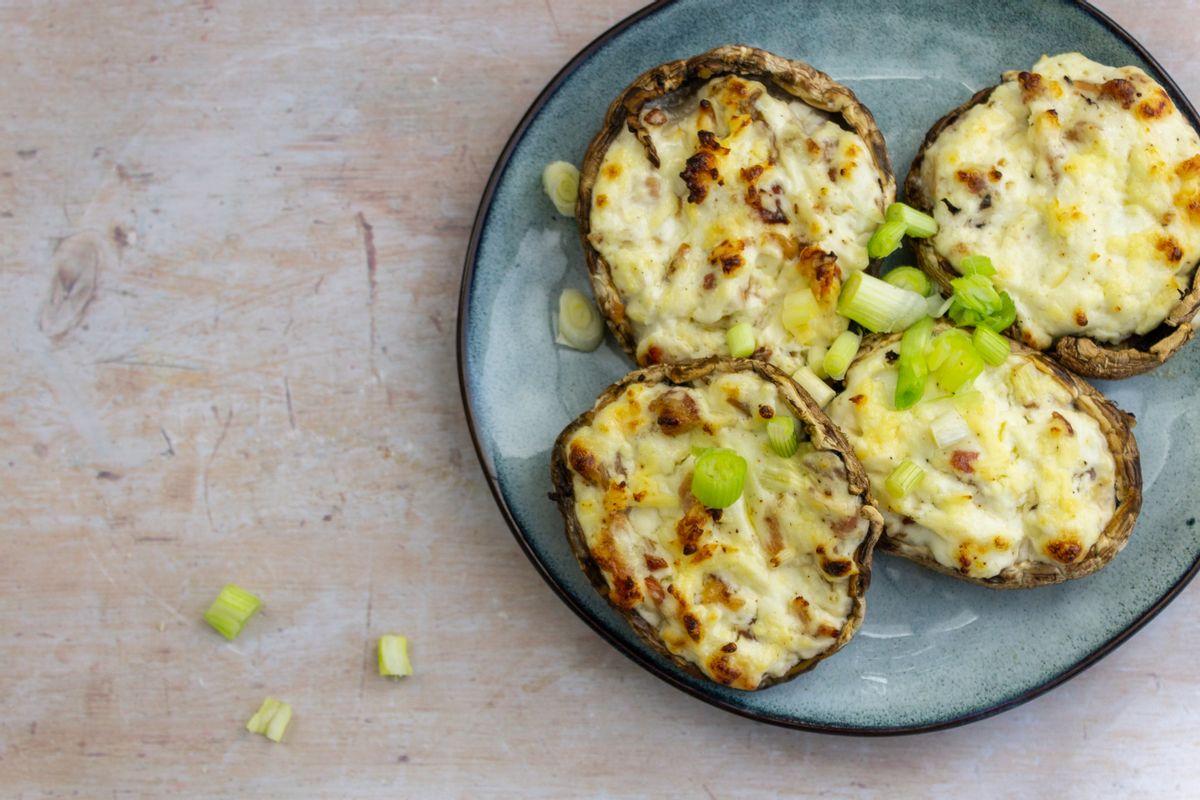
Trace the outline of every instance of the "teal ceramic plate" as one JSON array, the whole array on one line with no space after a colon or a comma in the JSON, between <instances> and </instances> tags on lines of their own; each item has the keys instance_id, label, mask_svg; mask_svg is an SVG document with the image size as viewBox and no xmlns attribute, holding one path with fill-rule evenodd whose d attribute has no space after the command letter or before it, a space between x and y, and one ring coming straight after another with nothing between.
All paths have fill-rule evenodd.
<instances>
[{"instance_id":1,"label":"teal ceramic plate","mask_svg":"<svg viewBox=\"0 0 1200 800\"><path fill-rule=\"evenodd\" d=\"M873 112L886 138L898 178L902 179L925 131L936 119L1010 68L1030 66L1044 53L1078 50L1103 63L1140 65L1171 91L1181 111L1196 114L1145 49L1088 5L1064 2L1006 4L993 2L725 2L683 1L645 9L611 29L569 63L534 103L502 153L480 205L466 261L459 312L459 365L464 399L480 459L501 510L529 558L566 603L606 639L652 673L706 701L752 718L803 729L860 734L902 733L942 728L991 715L1047 691L1098 660L1142 626L1181 590L1200 565L1200 529L1195 526L1200 465L1194 446L1200 421L1200 345L1192 344L1156 373L1101 387L1123 408L1136 414L1145 480L1145 508L1130 543L1111 565L1092 577L1057 586L1003 593L945 578L886 555L878 555L863 628L842 652L794 681L756 693L739 692L692 678L646 647L588 583L568 547L560 515L549 498L548 453L559 430L591 404L602 389L633 367L611 339L595 353L582 354L554 346L550 312L564 286L587 289L586 272L573 221L556 215L541 190L540 174L545 163L562 158L578 164L610 101L633 77L652 66L728 43L744 43L811 63L851 87Z\"/></svg>"}]
</instances>

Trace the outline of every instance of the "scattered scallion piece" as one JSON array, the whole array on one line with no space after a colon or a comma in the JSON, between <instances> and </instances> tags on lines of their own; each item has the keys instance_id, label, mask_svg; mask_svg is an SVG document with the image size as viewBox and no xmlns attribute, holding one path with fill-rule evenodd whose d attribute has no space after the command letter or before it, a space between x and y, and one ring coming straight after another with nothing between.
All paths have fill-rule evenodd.
<instances>
[{"instance_id":1,"label":"scattered scallion piece","mask_svg":"<svg viewBox=\"0 0 1200 800\"><path fill-rule=\"evenodd\" d=\"M378 642L378 660L379 672L381 676L399 677L413 675L413 670L407 651L407 639L403 635L382 635Z\"/></svg>"},{"instance_id":2,"label":"scattered scallion piece","mask_svg":"<svg viewBox=\"0 0 1200 800\"><path fill-rule=\"evenodd\" d=\"M937 233L939 226L933 217L901 202L895 202L887 207L885 214L885 220L903 222L906 228L907 235L916 238L927 238Z\"/></svg>"},{"instance_id":3,"label":"scattered scallion piece","mask_svg":"<svg viewBox=\"0 0 1200 800\"><path fill-rule=\"evenodd\" d=\"M890 332L907 328L926 314L927 304L925 298L918 293L892 285L860 271L852 273L843 285L838 302L838 313L857 322L871 332Z\"/></svg>"},{"instance_id":4,"label":"scattered scallion piece","mask_svg":"<svg viewBox=\"0 0 1200 800\"><path fill-rule=\"evenodd\" d=\"M542 181L544 190L551 200L559 213L565 216L574 216L578 195L580 172L573 164L562 161L556 161L547 165L543 170Z\"/></svg>"},{"instance_id":5,"label":"scattered scallion piece","mask_svg":"<svg viewBox=\"0 0 1200 800\"><path fill-rule=\"evenodd\" d=\"M237 638L245 625L261 608L261 601L256 596L233 584L229 584L224 587L204 615L205 621L225 638L232 641Z\"/></svg>"},{"instance_id":6,"label":"scattered scallion piece","mask_svg":"<svg viewBox=\"0 0 1200 800\"><path fill-rule=\"evenodd\" d=\"M934 419L929 425L935 442L939 448L945 449L967 438L971 432L965 420L958 411L951 409Z\"/></svg>"},{"instance_id":7,"label":"scattered scallion piece","mask_svg":"<svg viewBox=\"0 0 1200 800\"><path fill-rule=\"evenodd\" d=\"M876 229L868 243L868 256L874 259L883 258L895 251L899 247L907 228L906 222L898 220L886 221Z\"/></svg>"},{"instance_id":8,"label":"scattered scallion piece","mask_svg":"<svg viewBox=\"0 0 1200 800\"><path fill-rule=\"evenodd\" d=\"M558 330L557 342L581 351L588 352L595 350L603 340L604 332L604 324L598 312L586 295L577 289L567 288L561 294L559 299Z\"/></svg>"},{"instance_id":9,"label":"scattered scallion piece","mask_svg":"<svg viewBox=\"0 0 1200 800\"><path fill-rule=\"evenodd\" d=\"M996 331L1001 331L1008 327L1015 321L1016 309L1011 297L1005 292L995 290L990 278L980 273L974 273L951 281L953 289L952 303L949 309L949 315L956 324L962 326L976 326L984 324Z\"/></svg>"},{"instance_id":10,"label":"scattered scallion piece","mask_svg":"<svg viewBox=\"0 0 1200 800\"><path fill-rule=\"evenodd\" d=\"M830 346L823 361L823 369L829 377L835 380L842 379L858 351L861 340L859 335L851 331L843 331Z\"/></svg>"},{"instance_id":11,"label":"scattered scallion piece","mask_svg":"<svg viewBox=\"0 0 1200 800\"><path fill-rule=\"evenodd\" d=\"M893 403L898 411L913 407L920 400L924 393L929 371L926 358L930 345L933 320L928 316L908 327L901 339L898 366L897 380Z\"/></svg>"},{"instance_id":12,"label":"scattered scallion piece","mask_svg":"<svg viewBox=\"0 0 1200 800\"><path fill-rule=\"evenodd\" d=\"M910 460L904 460L889 476L885 482L886 491L896 498L904 497L923 480L925 472L922 468Z\"/></svg>"},{"instance_id":13,"label":"scattered scallion piece","mask_svg":"<svg viewBox=\"0 0 1200 800\"><path fill-rule=\"evenodd\" d=\"M258 710L247 723L246 727L250 732L263 735L277 743L281 741L292 716L292 708L289 704L268 696Z\"/></svg>"},{"instance_id":14,"label":"scattered scallion piece","mask_svg":"<svg viewBox=\"0 0 1200 800\"><path fill-rule=\"evenodd\" d=\"M953 393L966 386L970 385L983 370L985 365L983 359L975 348L970 337L963 332L952 330L943 334L936 339L930 353L928 365L937 384L946 392ZM944 340L948 342L939 349L938 345ZM960 336L949 336L957 332Z\"/></svg>"},{"instance_id":15,"label":"scattered scallion piece","mask_svg":"<svg viewBox=\"0 0 1200 800\"><path fill-rule=\"evenodd\" d=\"M823 364L825 355L827 352L827 347L820 346L810 347L806 354L807 368L819 378L823 379L827 376L824 370Z\"/></svg>"},{"instance_id":16,"label":"scattered scallion piece","mask_svg":"<svg viewBox=\"0 0 1200 800\"><path fill-rule=\"evenodd\" d=\"M754 331L749 323L742 322L735 325L726 332L726 340L731 356L738 358L750 357L754 352L756 347Z\"/></svg>"},{"instance_id":17,"label":"scattered scallion piece","mask_svg":"<svg viewBox=\"0 0 1200 800\"><path fill-rule=\"evenodd\" d=\"M975 328L973 336L973 344L985 362L991 366L998 366L1004 363L1011 351L1010 341L985 325L980 325Z\"/></svg>"},{"instance_id":18,"label":"scattered scallion piece","mask_svg":"<svg viewBox=\"0 0 1200 800\"><path fill-rule=\"evenodd\" d=\"M812 291L808 287L788 294L784 298L781 311L781 322L783 326L789 333L798 338L807 338L809 327L812 321L821 317L822 310Z\"/></svg>"},{"instance_id":19,"label":"scattered scallion piece","mask_svg":"<svg viewBox=\"0 0 1200 800\"><path fill-rule=\"evenodd\" d=\"M798 441L795 428L795 420L789 416L780 416L771 419L767 425L767 431L769 443L773 452L782 458L789 458L796 453L798 446Z\"/></svg>"},{"instance_id":20,"label":"scattered scallion piece","mask_svg":"<svg viewBox=\"0 0 1200 800\"><path fill-rule=\"evenodd\" d=\"M967 276L977 274L986 277L991 277L997 273L989 257L985 255L974 254L965 256L959 262L959 270L962 275Z\"/></svg>"},{"instance_id":21,"label":"scattered scallion piece","mask_svg":"<svg viewBox=\"0 0 1200 800\"><path fill-rule=\"evenodd\" d=\"M711 508L725 508L735 503L742 493L747 470L747 462L733 450L722 448L712 448L697 458L694 468L691 486L692 494L704 505Z\"/></svg>"},{"instance_id":22,"label":"scattered scallion piece","mask_svg":"<svg viewBox=\"0 0 1200 800\"><path fill-rule=\"evenodd\" d=\"M835 391L822 380L808 367L801 366L791 376L793 380L811 396L818 406L824 408L836 395Z\"/></svg>"},{"instance_id":23,"label":"scattered scallion piece","mask_svg":"<svg viewBox=\"0 0 1200 800\"><path fill-rule=\"evenodd\" d=\"M933 288L933 284L925 274L917 268L909 266L903 266L892 269L884 275L885 282L897 287L913 291L923 296L929 296Z\"/></svg>"}]
</instances>

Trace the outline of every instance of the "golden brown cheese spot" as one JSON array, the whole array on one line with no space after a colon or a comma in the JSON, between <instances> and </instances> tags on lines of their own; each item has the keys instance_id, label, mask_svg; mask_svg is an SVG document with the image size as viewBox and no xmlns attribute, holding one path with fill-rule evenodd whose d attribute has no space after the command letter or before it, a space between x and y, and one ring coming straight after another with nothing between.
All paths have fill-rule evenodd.
<instances>
[{"instance_id":1,"label":"golden brown cheese spot","mask_svg":"<svg viewBox=\"0 0 1200 800\"><path fill-rule=\"evenodd\" d=\"M614 180L620 176L621 172L621 168L619 164L615 163L608 163L603 169L604 175L608 178Z\"/></svg>"},{"instance_id":2,"label":"golden brown cheese spot","mask_svg":"<svg viewBox=\"0 0 1200 800\"><path fill-rule=\"evenodd\" d=\"M849 401L857 406L862 406L866 401L866 396L862 394L858 394L849 398Z\"/></svg>"},{"instance_id":3,"label":"golden brown cheese spot","mask_svg":"<svg viewBox=\"0 0 1200 800\"><path fill-rule=\"evenodd\" d=\"M697 503L688 509L676 524L676 535L681 551L684 555L691 555L697 552L698 546L701 538L704 534L709 517L703 506Z\"/></svg>"},{"instance_id":4,"label":"golden brown cheese spot","mask_svg":"<svg viewBox=\"0 0 1200 800\"><path fill-rule=\"evenodd\" d=\"M724 685L733 685L744 675L743 671L734 665L734 661L727 652L719 652L710 658L707 664L709 672L716 681Z\"/></svg>"},{"instance_id":5,"label":"golden brown cheese spot","mask_svg":"<svg viewBox=\"0 0 1200 800\"><path fill-rule=\"evenodd\" d=\"M686 612L681 615L681 620L690 638L695 642L699 642L703 635L703 627L697 617L690 612Z\"/></svg>"},{"instance_id":6,"label":"golden brown cheese spot","mask_svg":"<svg viewBox=\"0 0 1200 800\"><path fill-rule=\"evenodd\" d=\"M1167 262L1173 265L1178 263L1183 258L1183 253L1178 242L1174 237L1168 236L1159 236L1156 241L1156 249L1163 257Z\"/></svg>"},{"instance_id":7,"label":"golden brown cheese spot","mask_svg":"<svg viewBox=\"0 0 1200 800\"><path fill-rule=\"evenodd\" d=\"M1176 206L1184 210L1186 213L1190 222L1200 226L1200 194L1190 191L1183 190L1176 194L1173 199Z\"/></svg>"},{"instance_id":8,"label":"golden brown cheese spot","mask_svg":"<svg viewBox=\"0 0 1200 800\"><path fill-rule=\"evenodd\" d=\"M736 642L730 642L722 646L721 651L728 653L732 653L737 651L737 646Z\"/></svg>"},{"instance_id":9,"label":"golden brown cheese spot","mask_svg":"<svg viewBox=\"0 0 1200 800\"><path fill-rule=\"evenodd\" d=\"M803 596L796 596L792 601L791 605L793 611L806 627L811 621L811 617L809 611L810 604Z\"/></svg>"},{"instance_id":10,"label":"golden brown cheese spot","mask_svg":"<svg viewBox=\"0 0 1200 800\"><path fill-rule=\"evenodd\" d=\"M568 459L570 467L586 482L593 485L598 485L607 480L605 472L598 462L594 454L578 441L573 441L570 446Z\"/></svg>"},{"instance_id":11,"label":"golden brown cheese spot","mask_svg":"<svg viewBox=\"0 0 1200 800\"><path fill-rule=\"evenodd\" d=\"M728 148L722 146L714 133L707 130L700 130L697 135L698 137L700 150L714 153L720 155L725 155L730 152Z\"/></svg>"},{"instance_id":12,"label":"golden brown cheese spot","mask_svg":"<svg viewBox=\"0 0 1200 800\"><path fill-rule=\"evenodd\" d=\"M727 239L718 244L710 254L709 262L715 266L719 266L722 272L728 276L736 272L744 263L742 252L746 244L744 240L731 241Z\"/></svg>"},{"instance_id":13,"label":"golden brown cheese spot","mask_svg":"<svg viewBox=\"0 0 1200 800\"><path fill-rule=\"evenodd\" d=\"M684 170L679 174L689 191L688 202L695 204L701 203L707 195L709 183L720 179L719 171L716 166L717 158L713 152L706 150L701 150L692 156L686 161Z\"/></svg>"},{"instance_id":14,"label":"golden brown cheese spot","mask_svg":"<svg viewBox=\"0 0 1200 800\"><path fill-rule=\"evenodd\" d=\"M834 638L839 634L839 629L827 624L823 623L816 629L816 636L820 638Z\"/></svg>"},{"instance_id":15,"label":"golden brown cheese spot","mask_svg":"<svg viewBox=\"0 0 1200 800\"><path fill-rule=\"evenodd\" d=\"M826 574L836 578L844 577L850 574L853 569L853 564L850 560L840 559L827 560L822 559L822 569Z\"/></svg>"},{"instance_id":16,"label":"golden brown cheese spot","mask_svg":"<svg viewBox=\"0 0 1200 800\"><path fill-rule=\"evenodd\" d=\"M969 169L956 171L955 176L958 181L966 186L968 190L975 194L981 194L986 188L986 184L984 179L977 170Z\"/></svg>"},{"instance_id":17,"label":"golden brown cheese spot","mask_svg":"<svg viewBox=\"0 0 1200 800\"><path fill-rule=\"evenodd\" d=\"M1136 112L1139 118L1145 121L1157 120L1165 117L1172 113L1173 105L1163 90L1156 88L1149 97L1145 98L1137 105Z\"/></svg>"},{"instance_id":18,"label":"golden brown cheese spot","mask_svg":"<svg viewBox=\"0 0 1200 800\"><path fill-rule=\"evenodd\" d=\"M610 594L612 601L619 607L627 610L632 608L642 601L643 596L628 566L620 558L610 529L606 527L600 533L591 549L592 557L599 568L608 575L612 587Z\"/></svg>"},{"instance_id":19,"label":"golden brown cheese spot","mask_svg":"<svg viewBox=\"0 0 1200 800\"><path fill-rule=\"evenodd\" d=\"M694 554L690 560L691 564L699 564L711 558L716 551L718 546L713 543L706 543Z\"/></svg>"},{"instance_id":20,"label":"golden brown cheese spot","mask_svg":"<svg viewBox=\"0 0 1200 800\"><path fill-rule=\"evenodd\" d=\"M613 517L625 511L628 507L625 492L626 484L623 482L611 484L605 492L603 500L603 505L606 513L609 517Z\"/></svg>"},{"instance_id":21,"label":"golden brown cheese spot","mask_svg":"<svg viewBox=\"0 0 1200 800\"><path fill-rule=\"evenodd\" d=\"M1079 558L1082 553L1082 548L1079 543L1071 540L1057 540L1050 543L1046 546L1046 552L1056 560L1062 563L1067 564L1073 563Z\"/></svg>"},{"instance_id":22,"label":"golden brown cheese spot","mask_svg":"<svg viewBox=\"0 0 1200 800\"><path fill-rule=\"evenodd\" d=\"M1129 109L1136 100L1138 93L1134 83L1124 78L1115 78L1105 82L1100 88L1099 93L1102 98L1112 100L1120 104L1123 109Z\"/></svg>"},{"instance_id":23,"label":"golden brown cheese spot","mask_svg":"<svg viewBox=\"0 0 1200 800\"><path fill-rule=\"evenodd\" d=\"M1184 180L1200 177L1200 153L1181 162L1177 165L1175 170L1176 174Z\"/></svg>"},{"instance_id":24,"label":"golden brown cheese spot","mask_svg":"<svg viewBox=\"0 0 1200 800\"><path fill-rule=\"evenodd\" d=\"M1043 92L1045 87L1044 82L1041 75L1027 71L1023 71L1018 74L1017 78L1022 91L1022 97L1025 103L1029 103Z\"/></svg>"},{"instance_id":25,"label":"golden brown cheese spot","mask_svg":"<svg viewBox=\"0 0 1200 800\"><path fill-rule=\"evenodd\" d=\"M1082 308L1076 308L1073 313L1073 317L1076 324L1081 327L1087 326L1089 321L1086 314Z\"/></svg>"},{"instance_id":26,"label":"golden brown cheese spot","mask_svg":"<svg viewBox=\"0 0 1200 800\"><path fill-rule=\"evenodd\" d=\"M990 181L994 183L999 182L1003 178L1003 174L997 169L993 167L993 168L989 170L988 177Z\"/></svg>"},{"instance_id":27,"label":"golden brown cheese spot","mask_svg":"<svg viewBox=\"0 0 1200 800\"><path fill-rule=\"evenodd\" d=\"M841 279L841 272L835 255L826 252L814 246L807 246L799 254L798 269L807 281L815 297L819 300L827 303L834 299L840 291Z\"/></svg>"},{"instance_id":28,"label":"golden brown cheese spot","mask_svg":"<svg viewBox=\"0 0 1200 800\"><path fill-rule=\"evenodd\" d=\"M608 197L604 194L598 194L595 201L598 207L602 207L606 205L608 201Z\"/></svg>"},{"instance_id":29,"label":"golden brown cheese spot","mask_svg":"<svg viewBox=\"0 0 1200 800\"><path fill-rule=\"evenodd\" d=\"M707 604L721 604L734 611L741 609L745 604L744 600L732 592L729 586L719 577L710 573L705 576L702 584L701 597L702 601Z\"/></svg>"},{"instance_id":30,"label":"golden brown cheese spot","mask_svg":"<svg viewBox=\"0 0 1200 800\"><path fill-rule=\"evenodd\" d=\"M955 450L950 457L950 463L953 468L960 472L969 474L974 472L973 462L978 459L980 454L978 452L959 450Z\"/></svg>"},{"instance_id":31,"label":"golden brown cheese spot","mask_svg":"<svg viewBox=\"0 0 1200 800\"><path fill-rule=\"evenodd\" d=\"M666 436L675 437L690 431L700 423L699 409L694 399L687 393L681 390L672 390L659 395L651 402L647 409L654 415L659 427Z\"/></svg>"}]
</instances>

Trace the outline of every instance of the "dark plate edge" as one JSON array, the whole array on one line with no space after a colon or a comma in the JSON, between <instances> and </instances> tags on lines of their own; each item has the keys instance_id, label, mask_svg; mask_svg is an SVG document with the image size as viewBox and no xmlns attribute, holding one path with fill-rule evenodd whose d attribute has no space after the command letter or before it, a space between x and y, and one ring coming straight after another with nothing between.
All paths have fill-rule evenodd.
<instances>
[{"instance_id":1,"label":"dark plate edge","mask_svg":"<svg viewBox=\"0 0 1200 800\"><path fill-rule=\"evenodd\" d=\"M708 704L743 717L790 729L847 736L879 737L919 734L951 729L994 716L1025 703L1061 685L1103 659L1157 616L1200 572L1200 553L1185 573L1137 619L1091 653L1047 682L979 711L924 725L877 727L851 727L810 723L767 713L752 712L696 688L613 636L560 585L535 553L518 524L501 491L494 465L481 445L466 370L466 317L478 249L493 197L514 150L534 118L554 92L582 64L618 34L675 1L658 0L623 19L595 38L557 73L535 99L506 142L490 174L475 216L464 261L456 324L456 354L460 394L472 443L494 500L520 548L555 594L585 623L622 654L667 683ZM1200 118L1192 104L1162 66L1128 31L1086 0L1064 0L1093 17L1155 69L1176 105L1191 119L1193 126L1200 130Z\"/></svg>"}]
</instances>

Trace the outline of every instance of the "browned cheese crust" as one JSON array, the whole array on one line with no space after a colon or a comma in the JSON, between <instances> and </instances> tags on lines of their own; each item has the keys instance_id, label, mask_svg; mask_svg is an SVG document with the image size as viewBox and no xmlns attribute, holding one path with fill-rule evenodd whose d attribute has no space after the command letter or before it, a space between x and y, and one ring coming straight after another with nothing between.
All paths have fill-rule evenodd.
<instances>
[{"instance_id":1,"label":"browned cheese crust","mask_svg":"<svg viewBox=\"0 0 1200 800\"><path fill-rule=\"evenodd\" d=\"M1114 458L1116 506L1113 515L1096 542L1083 559L1071 564L1053 564L1030 560L1016 563L991 578L973 578L936 561L928 549L889 535L886 529L879 543L879 549L904 557L932 570L966 581L997 589L1018 589L1055 584L1092 574L1106 565L1125 547L1136 522L1142 503L1142 479L1138 447L1132 431L1135 421L1133 416L1121 410L1083 379L1065 369L1044 354L1017 342L1012 342L1013 353L1024 357L1067 389L1071 395L1076 409L1097 421ZM866 358L880 348L898 347L901 334L871 336L865 340L856 361ZM940 332L951 327L943 323L935 329Z\"/></svg>"},{"instance_id":2,"label":"browned cheese crust","mask_svg":"<svg viewBox=\"0 0 1200 800\"><path fill-rule=\"evenodd\" d=\"M1054 356L1070 370L1084 376L1111 379L1126 378L1149 371L1164 362L1190 340L1194 333L1192 321L1200 305L1200 268L1193 275L1191 288L1170 311L1163 323L1153 330L1115 343L1100 342L1088 337L1063 336L1054 342ZM920 179L920 170L926 153L943 131L976 105L986 103L996 86L991 86L977 92L965 102L938 120L927 133L912 163L904 183L905 202L926 213L932 214L937 199L930 196L927 188ZM949 262L936 251L931 239L912 239L920 267L938 283L944 293L952 293L950 281L959 276ZM1005 332L1012 338L1019 337L1021 332L1019 322Z\"/></svg>"},{"instance_id":3,"label":"browned cheese crust","mask_svg":"<svg viewBox=\"0 0 1200 800\"><path fill-rule=\"evenodd\" d=\"M870 497L868 476L840 429L830 421L812 398L781 371L767 363L748 359L709 358L701 360L656 365L631 372L601 393L594 406L567 426L558 437L552 449L550 471L554 491L550 496L564 517L567 539L581 567L593 585L626 620L641 639L688 674L704 680L711 680L695 664L671 652L661 640L654 628L632 609L625 608L612 595L607 582L589 547L575 508L574 484L566 446L579 428L590 425L598 412L621 397L626 387L635 383L685 385L714 374L752 371L777 386L782 397L808 433L814 448L836 454L845 466L850 493L863 498L860 515L870 523L867 534L853 556L857 569L847 583L852 602L851 613L831 646L819 655L799 662L782 677L765 676L757 690L788 680L810 669L845 645L859 628L865 613L865 596L870 580L872 552L883 530L883 520Z\"/></svg>"},{"instance_id":4,"label":"browned cheese crust","mask_svg":"<svg viewBox=\"0 0 1200 800\"><path fill-rule=\"evenodd\" d=\"M742 45L728 45L715 48L703 54L654 67L636 78L610 105L601 128L588 146L581 171L576 216L592 286L597 303L617 341L636 360L636 340L621 297L612 278L610 266L589 239L593 187L607 150L622 129L628 128L642 144L651 163L658 167L659 160L649 133L641 121L640 112L647 103L679 90L690 88L720 75L731 74L763 81L817 109L836 115L867 144L872 160L881 176L881 185L887 198L895 197L895 181L883 136L870 112L849 89L808 64L783 58L762 50Z\"/></svg>"}]
</instances>

